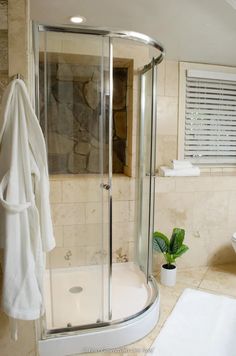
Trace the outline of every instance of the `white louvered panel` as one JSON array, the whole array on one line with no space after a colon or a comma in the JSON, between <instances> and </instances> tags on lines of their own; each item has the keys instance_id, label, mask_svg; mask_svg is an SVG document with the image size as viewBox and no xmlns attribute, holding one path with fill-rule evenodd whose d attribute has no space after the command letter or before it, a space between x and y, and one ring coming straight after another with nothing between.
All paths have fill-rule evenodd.
<instances>
[{"instance_id":1,"label":"white louvered panel","mask_svg":"<svg viewBox=\"0 0 236 356\"><path fill-rule=\"evenodd\" d=\"M234 142L228 141L230 142L224 141L219 141L217 144L213 141L198 141L186 140L185 145L186 148L191 146L192 148L197 149L201 149L201 147L219 147L217 146L221 147L225 147L230 150L232 148L233 150L236 146L236 142ZM205 148L203 149L208 149L206 148ZM204 146L205 145L207 146Z\"/></svg>"},{"instance_id":2,"label":"white louvered panel","mask_svg":"<svg viewBox=\"0 0 236 356\"><path fill-rule=\"evenodd\" d=\"M201 114L197 113L193 112L195 113L186 113L186 119L200 119L213 120L211 119L219 120L223 120L232 121L232 122L236 121L236 114L235 116L223 115L218 115L220 116L213 114Z\"/></svg>"},{"instance_id":3,"label":"white louvered panel","mask_svg":"<svg viewBox=\"0 0 236 356\"><path fill-rule=\"evenodd\" d=\"M187 122L186 124L186 129L191 131L194 132L198 133L198 131L200 131L204 130L208 131L208 133L212 131L213 134L215 134L215 131L221 132L222 130L222 133L230 131L235 131L236 134L236 126L232 126L214 125L216 124L208 125L199 125L197 124L193 125L189 125Z\"/></svg>"},{"instance_id":4,"label":"white louvered panel","mask_svg":"<svg viewBox=\"0 0 236 356\"><path fill-rule=\"evenodd\" d=\"M211 105L217 105L218 107L223 105L226 106L236 106L236 98L235 96L235 100L229 99L222 98L218 99L216 98L210 99L212 98L202 96L200 97L189 97L188 95L186 102L188 104L196 104L194 103L200 104L198 103Z\"/></svg>"},{"instance_id":5,"label":"white louvered panel","mask_svg":"<svg viewBox=\"0 0 236 356\"><path fill-rule=\"evenodd\" d=\"M200 105L202 111L205 111L210 113L214 110L216 110L218 112L224 112L227 114L235 115L236 114L235 105L234 106L225 104L218 105L216 104L211 104L204 102L192 103L187 102L186 105L188 112L189 110L193 111L193 109L197 109L198 110Z\"/></svg>"},{"instance_id":6,"label":"white louvered panel","mask_svg":"<svg viewBox=\"0 0 236 356\"><path fill-rule=\"evenodd\" d=\"M216 133L217 132L212 132L212 134L210 129L208 132L207 132L203 130L200 130L196 133L193 131L195 130L186 130L185 133L186 134L198 134L203 135L205 134L212 135L210 134L215 135ZM236 134L235 132L227 131L222 131L221 130L220 135L231 136L235 136Z\"/></svg>"},{"instance_id":7,"label":"white louvered panel","mask_svg":"<svg viewBox=\"0 0 236 356\"><path fill-rule=\"evenodd\" d=\"M232 146L236 146L236 142L234 141L229 141L217 140L217 143L216 141L200 140L187 140L186 138L185 143L185 145L189 145L196 146L200 145L203 146L203 145L212 146L218 145L223 146L228 146L226 147Z\"/></svg>"},{"instance_id":8,"label":"white louvered panel","mask_svg":"<svg viewBox=\"0 0 236 356\"><path fill-rule=\"evenodd\" d=\"M209 145L203 146L205 145L198 145L200 146L194 145L187 145L186 143L185 147L188 151L189 152L193 151L195 152L201 150L202 152L205 151L214 152L216 151L220 153L225 152L227 155L229 150L231 154L231 151L234 155L236 152L236 146L227 146Z\"/></svg>"},{"instance_id":9,"label":"white louvered panel","mask_svg":"<svg viewBox=\"0 0 236 356\"><path fill-rule=\"evenodd\" d=\"M186 158L191 158L192 162L203 163L236 163L236 82L229 81L199 78L194 78L186 77L186 84L185 120L185 144L184 149Z\"/></svg>"},{"instance_id":10,"label":"white louvered panel","mask_svg":"<svg viewBox=\"0 0 236 356\"><path fill-rule=\"evenodd\" d=\"M218 100L219 93L207 93L207 95L206 96L204 91L202 92L203 93L194 91L192 92L188 91L187 95L186 93L186 98L188 99L190 98L194 99L196 98L200 99L205 98L211 99ZM222 93L220 94L223 95L223 96L225 100L232 100L232 101L236 100L236 95L234 95L227 93L222 94Z\"/></svg>"},{"instance_id":11,"label":"white louvered panel","mask_svg":"<svg viewBox=\"0 0 236 356\"><path fill-rule=\"evenodd\" d=\"M190 160L194 163L199 164L199 163L204 164L211 164L213 163L219 165L236 164L236 157L229 157L223 156L225 157L214 156L208 157L210 156L204 157L198 157L186 156L186 158Z\"/></svg>"},{"instance_id":12,"label":"white louvered panel","mask_svg":"<svg viewBox=\"0 0 236 356\"><path fill-rule=\"evenodd\" d=\"M196 115L203 113L201 114L213 114L220 115L222 112L222 114L227 116L232 115L232 116L236 114L235 113L234 111L218 110L212 109L201 108L199 104L198 108L195 108L195 110L188 108L186 110L187 113L190 113Z\"/></svg>"},{"instance_id":13,"label":"white louvered panel","mask_svg":"<svg viewBox=\"0 0 236 356\"><path fill-rule=\"evenodd\" d=\"M200 155L207 156L235 156L236 158L236 150L235 152L227 151L223 151L217 150L213 151L207 150L203 150L200 152L196 150L192 150L188 151L187 155L194 156Z\"/></svg>"},{"instance_id":14,"label":"white louvered panel","mask_svg":"<svg viewBox=\"0 0 236 356\"><path fill-rule=\"evenodd\" d=\"M225 88L229 89L234 88L236 87L236 82L232 81L221 81L209 80L202 78L203 79L198 78L197 80L194 78L187 77L187 85L198 86L204 86L218 88Z\"/></svg>"},{"instance_id":15,"label":"white louvered panel","mask_svg":"<svg viewBox=\"0 0 236 356\"><path fill-rule=\"evenodd\" d=\"M191 141L193 141L197 143L204 144L206 140L208 142L214 141L225 142L225 145L227 140L227 144L234 143L232 142L236 141L236 135L232 136L234 135L229 136L221 135L213 136L215 135L197 135L197 140L193 137L196 137L196 135L187 134L185 137L186 142Z\"/></svg>"},{"instance_id":16,"label":"white louvered panel","mask_svg":"<svg viewBox=\"0 0 236 356\"><path fill-rule=\"evenodd\" d=\"M221 121L220 119L205 119L205 120L201 118L200 119L192 118L187 118L186 121L187 124L192 125L198 124L199 125L207 125L230 126L236 126L236 120L232 121L232 119L228 120L230 121L225 120L225 119Z\"/></svg>"},{"instance_id":17,"label":"white louvered panel","mask_svg":"<svg viewBox=\"0 0 236 356\"><path fill-rule=\"evenodd\" d=\"M204 92L205 90L209 90L222 91L220 92L227 91L232 91L232 93L235 89L236 85L232 84L227 84L229 83L224 84L220 84L212 82L207 82L201 81L203 82L197 82L191 81L188 79L187 83L187 87L192 88L200 88L198 89L204 88Z\"/></svg>"},{"instance_id":18,"label":"white louvered panel","mask_svg":"<svg viewBox=\"0 0 236 356\"><path fill-rule=\"evenodd\" d=\"M205 90L214 90L223 92L226 91L234 91L236 86L235 84L225 83L218 83L213 81L209 82L205 81L200 81L196 82L189 80L189 77L187 83L186 81L186 86L190 88L199 88L199 89L203 88L205 92Z\"/></svg>"}]
</instances>

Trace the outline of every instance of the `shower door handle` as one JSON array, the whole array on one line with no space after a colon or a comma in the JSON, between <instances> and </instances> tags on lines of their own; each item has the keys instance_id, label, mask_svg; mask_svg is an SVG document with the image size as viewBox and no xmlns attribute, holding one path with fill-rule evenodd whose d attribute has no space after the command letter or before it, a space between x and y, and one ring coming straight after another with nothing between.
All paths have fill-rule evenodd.
<instances>
[{"instance_id":1,"label":"shower door handle","mask_svg":"<svg viewBox=\"0 0 236 356\"><path fill-rule=\"evenodd\" d=\"M102 183L101 185L101 189L102 188L106 190L110 190L111 186L108 184L106 184Z\"/></svg>"}]
</instances>

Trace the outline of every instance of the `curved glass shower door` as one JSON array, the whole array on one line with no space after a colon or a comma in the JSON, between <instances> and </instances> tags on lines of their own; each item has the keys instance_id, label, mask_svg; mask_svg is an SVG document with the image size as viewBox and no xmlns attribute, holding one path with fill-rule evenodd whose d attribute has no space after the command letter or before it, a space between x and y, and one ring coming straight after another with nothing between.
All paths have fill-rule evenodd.
<instances>
[{"instance_id":1,"label":"curved glass shower door","mask_svg":"<svg viewBox=\"0 0 236 356\"><path fill-rule=\"evenodd\" d=\"M140 163L139 168L140 190L139 224L140 222L139 232L138 255L138 260L141 270L146 274L147 281L152 272L152 239L154 223L155 179L155 165L156 157L155 158L156 143L156 66L155 62L153 59L148 68L150 69L145 69L140 75L141 86L140 125L140 132L142 132L140 143Z\"/></svg>"},{"instance_id":2,"label":"curved glass shower door","mask_svg":"<svg viewBox=\"0 0 236 356\"><path fill-rule=\"evenodd\" d=\"M107 347L122 343L127 344L148 333L158 320L159 296L158 289L152 274L152 240L155 185L156 67L157 60L162 58L162 54L151 62L151 46L163 53L163 48L156 42L143 35L130 32L114 32L78 27L59 27L36 25L36 29L39 39L36 49L38 67L36 71L39 76L39 84L36 88L36 103L39 107L38 113L47 145L51 187L52 218L56 240L56 247L48 256L45 286L46 319L42 329L43 342L51 341L66 335L85 337L90 333L94 335L94 329L101 331L101 344ZM137 327L137 332L126 333L124 327L122 337L111 340L103 332L121 330L123 324L132 329ZM153 319L146 323L146 312ZM88 346L94 345L88 340ZM141 326L142 334L138 331Z\"/></svg>"},{"instance_id":3,"label":"curved glass shower door","mask_svg":"<svg viewBox=\"0 0 236 356\"><path fill-rule=\"evenodd\" d=\"M111 313L110 296L110 247L110 207L109 203L110 193L111 168L109 159L110 147L109 132L110 128L109 111L110 89L109 85L110 69L110 39L102 36L77 35L70 33L44 31L40 34L39 55L39 83L40 123L43 130L47 146L52 195L51 194L52 214L57 247L48 256L47 271L45 278L46 324L48 330L58 330L66 328L73 331L73 327L99 323L107 321Z\"/></svg>"}]
</instances>

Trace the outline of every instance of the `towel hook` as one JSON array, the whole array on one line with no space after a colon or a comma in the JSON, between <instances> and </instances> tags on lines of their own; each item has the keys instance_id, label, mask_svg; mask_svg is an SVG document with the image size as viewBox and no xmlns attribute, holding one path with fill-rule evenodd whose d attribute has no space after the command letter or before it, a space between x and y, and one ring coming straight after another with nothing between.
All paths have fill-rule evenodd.
<instances>
[{"instance_id":1,"label":"towel hook","mask_svg":"<svg viewBox=\"0 0 236 356\"><path fill-rule=\"evenodd\" d=\"M16 74L11 77L11 80L19 79L24 80L24 78L22 74L18 73Z\"/></svg>"}]
</instances>

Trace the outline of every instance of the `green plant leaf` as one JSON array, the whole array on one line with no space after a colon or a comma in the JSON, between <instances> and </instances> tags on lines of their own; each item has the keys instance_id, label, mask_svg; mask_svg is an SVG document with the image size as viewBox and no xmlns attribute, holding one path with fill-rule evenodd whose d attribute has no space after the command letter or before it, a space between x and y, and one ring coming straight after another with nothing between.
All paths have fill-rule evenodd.
<instances>
[{"instance_id":1,"label":"green plant leaf","mask_svg":"<svg viewBox=\"0 0 236 356\"><path fill-rule=\"evenodd\" d=\"M170 265L174 263L175 263L175 256L167 252L167 253L164 254L165 259L168 264Z\"/></svg>"},{"instance_id":2,"label":"green plant leaf","mask_svg":"<svg viewBox=\"0 0 236 356\"><path fill-rule=\"evenodd\" d=\"M189 248L188 246L183 244L177 251L174 255L174 258L177 258L184 254Z\"/></svg>"},{"instance_id":3,"label":"green plant leaf","mask_svg":"<svg viewBox=\"0 0 236 356\"><path fill-rule=\"evenodd\" d=\"M174 254L177 253L177 252L181 246L182 246L185 234L185 230L183 229L178 228L174 228L172 234L170 241L169 249L170 253Z\"/></svg>"},{"instance_id":4,"label":"green plant leaf","mask_svg":"<svg viewBox=\"0 0 236 356\"><path fill-rule=\"evenodd\" d=\"M155 231L153 234L153 238L159 237L160 238L164 240L167 246L169 246L169 242L170 244L168 237L162 233L158 231Z\"/></svg>"},{"instance_id":5,"label":"green plant leaf","mask_svg":"<svg viewBox=\"0 0 236 356\"><path fill-rule=\"evenodd\" d=\"M164 235L158 232L155 232L153 236L153 248L158 252L164 253L168 251L169 242L168 238Z\"/></svg>"}]
</instances>

